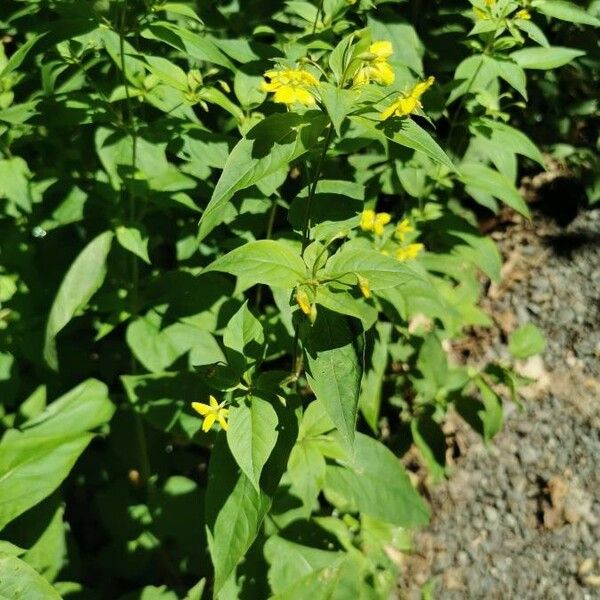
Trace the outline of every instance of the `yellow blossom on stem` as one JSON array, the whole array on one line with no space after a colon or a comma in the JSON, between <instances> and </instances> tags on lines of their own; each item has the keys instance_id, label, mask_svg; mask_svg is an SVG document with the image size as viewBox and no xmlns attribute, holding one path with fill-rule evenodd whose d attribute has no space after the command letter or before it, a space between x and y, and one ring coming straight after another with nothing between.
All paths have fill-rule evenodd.
<instances>
[{"instance_id":1,"label":"yellow blossom on stem","mask_svg":"<svg viewBox=\"0 0 600 600\"><path fill-rule=\"evenodd\" d=\"M396 259L402 261L415 259L418 255L423 249L424 245L420 243L414 243L397 249L395 253Z\"/></svg>"},{"instance_id":2,"label":"yellow blossom on stem","mask_svg":"<svg viewBox=\"0 0 600 600\"><path fill-rule=\"evenodd\" d=\"M295 295L296 301L300 309L305 315L310 316L311 312L311 305L310 300L307 293L302 290L298 290Z\"/></svg>"},{"instance_id":3,"label":"yellow blossom on stem","mask_svg":"<svg viewBox=\"0 0 600 600\"><path fill-rule=\"evenodd\" d=\"M224 407L224 403L219 404L214 396L210 395L209 398L209 404L197 402L192 402L192 408L202 416L204 417L201 431L208 432L211 428L217 420L222 429L226 431L228 427L227 418L230 410Z\"/></svg>"},{"instance_id":4,"label":"yellow blossom on stem","mask_svg":"<svg viewBox=\"0 0 600 600\"><path fill-rule=\"evenodd\" d=\"M359 226L364 231L371 231L377 235L383 235L385 225L391 221L391 215L385 212L377 213L371 209L365 209L361 215Z\"/></svg>"},{"instance_id":5,"label":"yellow blossom on stem","mask_svg":"<svg viewBox=\"0 0 600 600\"><path fill-rule=\"evenodd\" d=\"M414 231L413 227L408 219L404 219L397 224L395 231L395 236L400 242L404 241L406 234L410 233Z\"/></svg>"},{"instance_id":6,"label":"yellow blossom on stem","mask_svg":"<svg viewBox=\"0 0 600 600\"><path fill-rule=\"evenodd\" d=\"M418 109L423 108L419 98L433 85L435 78L431 75L428 79L415 85L411 91L406 94L401 95L398 99L382 112L380 116L381 120L385 120L393 116L401 117L410 115Z\"/></svg>"},{"instance_id":7,"label":"yellow blossom on stem","mask_svg":"<svg viewBox=\"0 0 600 600\"><path fill-rule=\"evenodd\" d=\"M388 58L393 54L393 48L391 42L384 40L382 41L377 41L371 44L363 62L354 77L353 82L355 86L366 84L372 81L384 85L389 85L395 81L395 74L391 66L388 62Z\"/></svg>"},{"instance_id":8,"label":"yellow blossom on stem","mask_svg":"<svg viewBox=\"0 0 600 600\"><path fill-rule=\"evenodd\" d=\"M265 80L261 85L261 89L266 92L274 92L273 101L289 105L298 103L308 106L313 106L316 102L314 94L314 89L319 85L319 81L310 73L303 69L282 69L280 70L272 70L266 71L264 75Z\"/></svg>"},{"instance_id":9,"label":"yellow blossom on stem","mask_svg":"<svg viewBox=\"0 0 600 600\"><path fill-rule=\"evenodd\" d=\"M362 276L357 274L357 279L359 288L364 298L369 299L371 295L370 287L368 279Z\"/></svg>"},{"instance_id":10,"label":"yellow blossom on stem","mask_svg":"<svg viewBox=\"0 0 600 600\"><path fill-rule=\"evenodd\" d=\"M525 20L530 20L531 16L528 10L526 9L522 9L515 13L515 18Z\"/></svg>"}]
</instances>

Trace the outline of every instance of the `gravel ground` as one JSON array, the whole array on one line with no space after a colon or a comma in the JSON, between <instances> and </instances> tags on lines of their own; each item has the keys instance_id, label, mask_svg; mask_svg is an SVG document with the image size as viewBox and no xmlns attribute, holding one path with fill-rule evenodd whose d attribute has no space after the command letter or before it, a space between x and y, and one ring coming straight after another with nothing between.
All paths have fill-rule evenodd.
<instances>
[{"instance_id":1,"label":"gravel ground","mask_svg":"<svg viewBox=\"0 0 600 600\"><path fill-rule=\"evenodd\" d=\"M407 565L407 578L414 593L408 597L420 597L415 590L433 576L437 581L437 599L600 599L600 210L584 212L566 229L560 230L548 223L536 221L536 232L518 224L498 241L507 261L502 287L490 290L488 302L499 328L482 346L480 358L506 356L505 335L517 326L531 321L545 332L549 344L543 356L527 361L521 368L539 381L528 389L523 411L506 404L506 425L489 450L460 421L450 422L448 432L459 449L450 480L429 489L434 517L430 526L416 539L416 552Z\"/></svg>"}]
</instances>

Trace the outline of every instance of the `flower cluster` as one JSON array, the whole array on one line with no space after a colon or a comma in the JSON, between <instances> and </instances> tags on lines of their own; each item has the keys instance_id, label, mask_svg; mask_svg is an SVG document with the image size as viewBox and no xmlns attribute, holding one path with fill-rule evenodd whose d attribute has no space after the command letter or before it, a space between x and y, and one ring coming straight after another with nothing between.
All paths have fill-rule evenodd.
<instances>
[{"instance_id":1,"label":"flower cluster","mask_svg":"<svg viewBox=\"0 0 600 600\"><path fill-rule=\"evenodd\" d=\"M266 92L270 92L274 93L273 100L278 103L282 103L288 105L299 103L309 107L316 103L315 94L315 89L319 84L318 79L305 69L281 69L279 70L269 70L264 74L265 80L262 84L261 89Z\"/></svg>"},{"instance_id":2,"label":"flower cluster","mask_svg":"<svg viewBox=\"0 0 600 600\"><path fill-rule=\"evenodd\" d=\"M385 225L391 221L391 215L385 212L377 213L371 209L365 209L361 215L359 225L362 230L366 232L372 232L376 235L379 236L383 235Z\"/></svg>"},{"instance_id":3,"label":"flower cluster","mask_svg":"<svg viewBox=\"0 0 600 600\"><path fill-rule=\"evenodd\" d=\"M410 235L416 232L409 219L405 218L396 225L391 239L397 242L390 245L388 240L381 252L387 255L393 253L394 257L401 261L411 260L415 259L424 248L423 243L406 243L408 237L415 237ZM360 216L359 226L362 231L371 232L376 236L380 237L384 235L385 231L385 227L391 220L391 215L385 212L377 213L371 209L365 209ZM368 298L370 294L367 281L366 285L359 279L359 286L364 296Z\"/></svg>"},{"instance_id":4,"label":"flower cluster","mask_svg":"<svg viewBox=\"0 0 600 600\"><path fill-rule=\"evenodd\" d=\"M354 76L353 81L354 85L358 86L372 82L372 81L383 85L389 85L393 83L395 79L395 74L391 66L388 62L388 58L393 54L393 48L391 42L385 40L373 42L370 46L368 52L364 54L362 63L358 70Z\"/></svg>"},{"instance_id":5,"label":"flower cluster","mask_svg":"<svg viewBox=\"0 0 600 600\"><path fill-rule=\"evenodd\" d=\"M268 93L273 93L273 102L289 105L300 104L308 107L316 105L319 95L320 80L304 68L285 68L281 67L266 71L261 86L261 90ZM391 42L387 40L379 40L371 43L367 50L355 56L351 64L357 65L349 74L352 79L352 86L356 88L372 83L388 86L395 82L395 74L389 60L393 53L393 47ZM401 93L397 99L382 112L380 116L381 120L386 120L391 117L407 117L423 107L419 98L431 87L435 80L432 76L423 81L418 83L408 92Z\"/></svg>"}]
</instances>

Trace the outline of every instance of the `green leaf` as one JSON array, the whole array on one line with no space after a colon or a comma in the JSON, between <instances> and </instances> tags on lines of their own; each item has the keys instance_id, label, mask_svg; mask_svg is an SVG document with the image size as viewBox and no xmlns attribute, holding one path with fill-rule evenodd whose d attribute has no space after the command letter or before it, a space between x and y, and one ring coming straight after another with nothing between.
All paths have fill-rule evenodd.
<instances>
[{"instance_id":1,"label":"green leaf","mask_svg":"<svg viewBox=\"0 0 600 600\"><path fill-rule=\"evenodd\" d=\"M511 334L509 338L509 351L515 358L524 359L543 352L546 346L546 341L544 335L535 325L529 323L520 327Z\"/></svg>"},{"instance_id":2,"label":"green leaf","mask_svg":"<svg viewBox=\"0 0 600 600\"><path fill-rule=\"evenodd\" d=\"M311 110L302 116L291 112L270 115L250 130L246 135L233 149L213 192L211 199L200 221L199 240L203 239L222 221L224 208L236 192L255 184L301 156L315 145L326 124L326 118L320 113Z\"/></svg>"},{"instance_id":3,"label":"green leaf","mask_svg":"<svg viewBox=\"0 0 600 600\"><path fill-rule=\"evenodd\" d=\"M422 415L411 420L411 429L413 440L419 451L424 463L434 482L438 482L445 476L446 470L446 443L445 436L439 424L428 415Z\"/></svg>"},{"instance_id":4,"label":"green leaf","mask_svg":"<svg viewBox=\"0 0 600 600\"><path fill-rule=\"evenodd\" d=\"M330 276L348 284L356 284L356 273L368 280L371 290L375 291L404 285L417 280L423 281L423 276L413 266L406 262L402 262L374 250L345 246L328 261L324 272Z\"/></svg>"},{"instance_id":5,"label":"green leaf","mask_svg":"<svg viewBox=\"0 0 600 600\"><path fill-rule=\"evenodd\" d=\"M503 423L503 412L501 399L483 379L479 377L476 382L479 388L481 400L483 404L483 409L477 412L483 424L483 430L484 440L488 442L501 430Z\"/></svg>"},{"instance_id":6,"label":"green leaf","mask_svg":"<svg viewBox=\"0 0 600 600\"><path fill-rule=\"evenodd\" d=\"M361 389L359 405L361 411L368 424L374 433L378 433L378 423L380 411L382 386L384 377L388 364L388 360L389 340L392 328L391 323L378 323L376 329L376 337L373 341L369 355L369 364L365 372Z\"/></svg>"},{"instance_id":7,"label":"green leaf","mask_svg":"<svg viewBox=\"0 0 600 600\"><path fill-rule=\"evenodd\" d=\"M203 22L193 9L188 5L183 3L175 2L168 2L156 5L156 10L168 12L181 15L201 23Z\"/></svg>"},{"instance_id":8,"label":"green leaf","mask_svg":"<svg viewBox=\"0 0 600 600\"><path fill-rule=\"evenodd\" d=\"M305 343L305 351L308 383L319 401L323 403L327 413L345 441L351 446L354 439L358 402L362 375L361 336L352 329L350 319L326 309L321 309L313 326L308 333Z\"/></svg>"},{"instance_id":9,"label":"green leaf","mask_svg":"<svg viewBox=\"0 0 600 600\"><path fill-rule=\"evenodd\" d=\"M569 63L580 56L584 56L586 52L576 49L556 46L554 47L538 47L526 48L514 51L510 56L518 65L524 69L532 69L549 70L560 67Z\"/></svg>"},{"instance_id":10,"label":"green leaf","mask_svg":"<svg viewBox=\"0 0 600 600\"><path fill-rule=\"evenodd\" d=\"M21 46L14 53L6 63L0 74L0 79L4 78L17 69L23 62L27 56L39 40L47 34L45 33L35 35L31 37Z\"/></svg>"},{"instance_id":11,"label":"green leaf","mask_svg":"<svg viewBox=\"0 0 600 600\"><path fill-rule=\"evenodd\" d=\"M277 413L269 401L256 395L240 400L239 405L231 407L228 424L227 439L231 453L240 467L258 492L260 489L259 482L261 472L275 446L278 435L277 431L278 423Z\"/></svg>"},{"instance_id":12,"label":"green leaf","mask_svg":"<svg viewBox=\"0 0 600 600\"><path fill-rule=\"evenodd\" d=\"M88 380L48 406L42 414L24 424L22 431L11 429L6 432L0 444L0 529L21 514L48 496L58 487L68 474L76 461L94 436L87 432L110 420L114 409L107 397L106 386L95 380Z\"/></svg>"},{"instance_id":13,"label":"green leaf","mask_svg":"<svg viewBox=\"0 0 600 600\"><path fill-rule=\"evenodd\" d=\"M431 136L431 135L410 118L392 118L387 120L382 123L375 122L371 119L360 116L352 116L351 120L368 131L374 131L377 135L381 136L381 134L391 141L400 145L423 153L437 163L445 166L452 171L456 171L456 167L437 143Z\"/></svg>"},{"instance_id":14,"label":"green leaf","mask_svg":"<svg viewBox=\"0 0 600 600\"><path fill-rule=\"evenodd\" d=\"M413 527L426 524L429 518L429 511L426 505L412 485L399 459L381 443L365 435L357 433L354 446L354 456L348 464L333 464L327 466L325 494L328 500L342 511L359 511L385 522L405 527Z\"/></svg>"},{"instance_id":15,"label":"green leaf","mask_svg":"<svg viewBox=\"0 0 600 600\"><path fill-rule=\"evenodd\" d=\"M334 312L359 319L365 331L369 329L377 321L378 313L377 309L362 298L356 298L346 291L336 291L323 286L318 286L315 298L316 303Z\"/></svg>"},{"instance_id":16,"label":"green leaf","mask_svg":"<svg viewBox=\"0 0 600 600\"><path fill-rule=\"evenodd\" d=\"M19 156L0 160L0 197L6 197L26 212L30 212L32 200L29 180L31 176L27 163Z\"/></svg>"},{"instance_id":17,"label":"green leaf","mask_svg":"<svg viewBox=\"0 0 600 600\"><path fill-rule=\"evenodd\" d=\"M118 226L115 232L117 240L122 247L136 255L148 264L151 264L148 252L148 236L142 233L139 227L132 226L134 227Z\"/></svg>"},{"instance_id":18,"label":"green leaf","mask_svg":"<svg viewBox=\"0 0 600 600\"><path fill-rule=\"evenodd\" d=\"M559 0L546 0L536 6L536 10L548 16L572 23L584 24L596 27L600 27L600 20L587 12L584 8L570 2Z\"/></svg>"},{"instance_id":19,"label":"green leaf","mask_svg":"<svg viewBox=\"0 0 600 600\"><path fill-rule=\"evenodd\" d=\"M102 284L106 274L106 259L110 250L113 236L112 232L104 232L87 244L69 268L60 286L51 308L46 327L44 349L44 357L47 363L54 369L58 369L58 361L55 342L56 336L87 303Z\"/></svg>"},{"instance_id":20,"label":"green leaf","mask_svg":"<svg viewBox=\"0 0 600 600\"><path fill-rule=\"evenodd\" d=\"M431 332L426 335L420 348L417 360L417 367L420 373L420 377L413 376L413 383L418 392L426 397L427 400L434 400L438 391L443 388L447 381L448 369L448 361L447 356L438 337L435 333Z\"/></svg>"},{"instance_id":21,"label":"green leaf","mask_svg":"<svg viewBox=\"0 0 600 600\"><path fill-rule=\"evenodd\" d=\"M307 576L316 575L323 578L318 594L315 598L331 598L323 593L323 585L327 585L327 581L332 578L335 582L335 577L323 577L325 569L330 569L331 576L345 555L339 551L330 551L299 544L277 535L272 535L265 544L264 551L265 557L270 565L268 576L270 585L273 592L291 600L295 600L297 595L284 595L288 589L301 582L304 586L307 582Z\"/></svg>"},{"instance_id":22,"label":"green leaf","mask_svg":"<svg viewBox=\"0 0 600 600\"><path fill-rule=\"evenodd\" d=\"M542 154L535 144L522 132L504 123L486 118L482 118L473 122L470 127L472 133L501 150L508 150L512 153L523 155L535 161L544 168L544 159Z\"/></svg>"},{"instance_id":23,"label":"green leaf","mask_svg":"<svg viewBox=\"0 0 600 600\"><path fill-rule=\"evenodd\" d=\"M223 343L230 352L227 352L229 365L233 367L241 376L249 366L261 360L264 351L265 338L262 326L256 317L252 314L248 308L247 300L238 311L230 320L225 330L223 337Z\"/></svg>"},{"instance_id":24,"label":"green leaf","mask_svg":"<svg viewBox=\"0 0 600 600\"><path fill-rule=\"evenodd\" d=\"M21 428L26 434L38 437L67 436L80 435L97 428L110 420L114 412L114 404L109 400L107 385L95 379L88 379L69 391L47 406L43 412L23 424Z\"/></svg>"},{"instance_id":25,"label":"green leaf","mask_svg":"<svg viewBox=\"0 0 600 600\"><path fill-rule=\"evenodd\" d=\"M50 519L35 542L21 558L32 567L48 581L53 582L66 561L67 557L67 550L65 524L63 521L64 511L64 506L57 501L54 509L50 515Z\"/></svg>"},{"instance_id":26,"label":"green leaf","mask_svg":"<svg viewBox=\"0 0 600 600\"><path fill-rule=\"evenodd\" d=\"M521 214L525 216L529 217L530 213L526 203L512 182L499 172L489 167L475 163L461 164L461 173L460 178L467 188L467 192L471 189L484 192L503 201L509 206Z\"/></svg>"},{"instance_id":27,"label":"green leaf","mask_svg":"<svg viewBox=\"0 0 600 600\"><path fill-rule=\"evenodd\" d=\"M235 249L211 263L205 270L226 272L238 277L238 288L244 289L253 285L260 283L277 288L291 289L306 276L306 267L300 256L299 251L295 251L292 247L282 241L272 240L258 240L246 244Z\"/></svg>"},{"instance_id":28,"label":"green leaf","mask_svg":"<svg viewBox=\"0 0 600 600\"><path fill-rule=\"evenodd\" d=\"M224 360L224 356L214 336L208 331L191 323L179 322L163 327L161 315L156 311L150 311L147 315L138 318L130 323L126 332L126 341L137 360L149 371L156 373L164 371L176 360L187 352L191 352L191 362L196 365L203 365L215 363Z\"/></svg>"},{"instance_id":29,"label":"green leaf","mask_svg":"<svg viewBox=\"0 0 600 600\"><path fill-rule=\"evenodd\" d=\"M373 40L390 40L393 45L393 54L389 60L397 72L406 67L417 73L422 74L423 70L422 59L425 49L413 25L406 22L399 22L399 19L393 17L388 21L383 20L385 17L381 15L382 20L378 20L369 15L368 20L368 24Z\"/></svg>"},{"instance_id":30,"label":"green leaf","mask_svg":"<svg viewBox=\"0 0 600 600\"><path fill-rule=\"evenodd\" d=\"M327 111L337 134L341 135L341 125L348 114L355 108L360 93L356 90L343 89L325 82L320 84L319 89L320 96Z\"/></svg>"},{"instance_id":31,"label":"green leaf","mask_svg":"<svg viewBox=\"0 0 600 600\"><path fill-rule=\"evenodd\" d=\"M220 435L212 454L209 469L206 510L209 548L215 571L214 590L215 598L239 562L243 558L258 534L261 524L271 505L271 498L264 491L256 489L248 477L238 469L223 436Z\"/></svg>"},{"instance_id":32,"label":"green leaf","mask_svg":"<svg viewBox=\"0 0 600 600\"><path fill-rule=\"evenodd\" d=\"M55 589L41 576L31 567L17 557L8 554L0 553L0 598L11 599L23 598L29 600L61 600L61 597Z\"/></svg>"},{"instance_id":33,"label":"green leaf","mask_svg":"<svg viewBox=\"0 0 600 600\"><path fill-rule=\"evenodd\" d=\"M434 140L431 135L409 118L402 119L388 119L383 125L382 130L388 139L400 145L422 152L435 162L443 165L454 172L456 168L440 146Z\"/></svg>"},{"instance_id":34,"label":"green leaf","mask_svg":"<svg viewBox=\"0 0 600 600\"><path fill-rule=\"evenodd\" d=\"M194 59L219 65L234 71L234 66L231 62L218 48L211 40L167 21L157 21L142 31L142 36L146 38L160 40L183 52Z\"/></svg>"}]
</instances>

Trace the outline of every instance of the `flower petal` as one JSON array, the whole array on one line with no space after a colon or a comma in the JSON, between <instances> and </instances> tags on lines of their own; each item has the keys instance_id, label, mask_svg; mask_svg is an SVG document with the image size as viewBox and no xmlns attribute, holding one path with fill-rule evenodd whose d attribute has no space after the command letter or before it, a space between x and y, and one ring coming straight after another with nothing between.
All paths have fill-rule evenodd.
<instances>
[{"instance_id":1,"label":"flower petal","mask_svg":"<svg viewBox=\"0 0 600 600\"><path fill-rule=\"evenodd\" d=\"M306 106L310 106L315 104L315 100L313 95L307 90L303 88L299 87L295 89L297 101L301 103Z\"/></svg>"},{"instance_id":2,"label":"flower petal","mask_svg":"<svg viewBox=\"0 0 600 600\"><path fill-rule=\"evenodd\" d=\"M216 420L217 416L215 413L212 412L206 416L202 425L202 429L204 432L208 432L211 428Z\"/></svg>"},{"instance_id":3,"label":"flower petal","mask_svg":"<svg viewBox=\"0 0 600 600\"><path fill-rule=\"evenodd\" d=\"M226 432L228 428L228 424L226 419L224 415L220 411L217 416L217 419L221 427Z\"/></svg>"},{"instance_id":4,"label":"flower petal","mask_svg":"<svg viewBox=\"0 0 600 600\"><path fill-rule=\"evenodd\" d=\"M369 48L369 52L375 55L379 58L385 59L389 57L393 54L393 47L390 41L386 40L378 41L372 43Z\"/></svg>"},{"instance_id":5,"label":"flower petal","mask_svg":"<svg viewBox=\"0 0 600 600\"><path fill-rule=\"evenodd\" d=\"M381 113L380 118L382 121L386 120L394 115L399 107L399 102L401 101L397 101L393 103Z\"/></svg>"},{"instance_id":6,"label":"flower petal","mask_svg":"<svg viewBox=\"0 0 600 600\"><path fill-rule=\"evenodd\" d=\"M206 416L211 410L210 406L206 404L198 402L192 402L191 404L193 409L197 412L202 416Z\"/></svg>"},{"instance_id":7,"label":"flower petal","mask_svg":"<svg viewBox=\"0 0 600 600\"><path fill-rule=\"evenodd\" d=\"M209 398L211 408L218 408L219 406L219 404L215 397L212 395L210 395Z\"/></svg>"}]
</instances>

